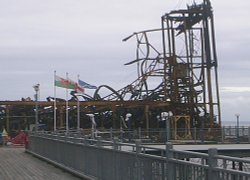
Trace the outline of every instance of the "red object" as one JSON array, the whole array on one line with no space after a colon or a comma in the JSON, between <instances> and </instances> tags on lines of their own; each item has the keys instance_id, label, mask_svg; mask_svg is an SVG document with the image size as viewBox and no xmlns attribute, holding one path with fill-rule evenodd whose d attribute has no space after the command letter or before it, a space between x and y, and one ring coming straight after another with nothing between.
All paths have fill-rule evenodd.
<instances>
[{"instance_id":1,"label":"red object","mask_svg":"<svg viewBox=\"0 0 250 180\"><path fill-rule=\"evenodd\" d=\"M25 145L25 147L28 143L28 141L27 134L24 132L20 132L16 137L12 138L10 142L14 145Z\"/></svg>"}]
</instances>

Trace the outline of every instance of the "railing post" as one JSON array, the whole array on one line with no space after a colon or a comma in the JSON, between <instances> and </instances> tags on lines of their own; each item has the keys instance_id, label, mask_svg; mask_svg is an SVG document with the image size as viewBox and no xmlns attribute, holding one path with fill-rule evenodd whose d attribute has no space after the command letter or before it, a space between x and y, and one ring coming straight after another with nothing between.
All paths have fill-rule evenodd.
<instances>
[{"instance_id":1,"label":"railing post","mask_svg":"<svg viewBox=\"0 0 250 180\"><path fill-rule=\"evenodd\" d=\"M250 144L250 125L248 128L248 141Z\"/></svg>"},{"instance_id":2,"label":"railing post","mask_svg":"<svg viewBox=\"0 0 250 180\"><path fill-rule=\"evenodd\" d=\"M139 127L138 130L138 138L141 139L141 127Z\"/></svg>"},{"instance_id":3,"label":"railing post","mask_svg":"<svg viewBox=\"0 0 250 180\"><path fill-rule=\"evenodd\" d=\"M205 130L203 126L201 129L201 142L203 145L204 141L204 139L205 135L204 137L205 133L204 130Z\"/></svg>"},{"instance_id":4,"label":"railing post","mask_svg":"<svg viewBox=\"0 0 250 180\"><path fill-rule=\"evenodd\" d=\"M225 139L225 137L224 139L225 135L225 128L224 125L221 129L221 140L223 144Z\"/></svg>"},{"instance_id":5,"label":"railing post","mask_svg":"<svg viewBox=\"0 0 250 180\"><path fill-rule=\"evenodd\" d=\"M213 169L218 166L217 158L214 156L218 155L218 152L216 148L211 148L209 149L208 150L208 155L209 155L208 160L208 164L209 168L208 171L208 180L214 180L219 178L218 176L218 172Z\"/></svg>"},{"instance_id":6,"label":"railing post","mask_svg":"<svg viewBox=\"0 0 250 180\"><path fill-rule=\"evenodd\" d=\"M88 137L86 134L84 137L84 144L87 145L89 144Z\"/></svg>"},{"instance_id":7,"label":"railing post","mask_svg":"<svg viewBox=\"0 0 250 180\"><path fill-rule=\"evenodd\" d=\"M138 156L141 152L141 141L140 139L136 139L135 141L136 149L136 166L135 164L137 178L135 178L139 180L142 179L141 174L141 162Z\"/></svg>"},{"instance_id":8,"label":"railing post","mask_svg":"<svg viewBox=\"0 0 250 180\"><path fill-rule=\"evenodd\" d=\"M114 139L113 138L113 128L111 126L110 131L110 140Z\"/></svg>"},{"instance_id":9,"label":"railing post","mask_svg":"<svg viewBox=\"0 0 250 180\"><path fill-rule=\"evenodd\" d=\"M195 142L196 145L197 142L197 128L195 126L193 129L193 138Z\"/></svg>"},{"instance_id":10,"label":"railing post","mask_svg":"<svg viewBox=\"0 0 250 180\"><path fill-rule=\"evenodd\" d=\"M123 134L124 132L122 128L120 128L120 139L122 143L123 141Z\"/></svg>"},{"instance_id":11,"label":"railing post","mask_svg":"<svg viewBox=\"0 0 250 180\"><path fill-rule=\"evenodd\" d=\"M173 158L173 146L170 142L166 142L166 167L167 165L166 171L167 179L170 180L175 179L175 177L174 164L171 162L170 161L171 158ZM165 179L163 176L162 179Z\"/></svg>"},{"instance_id":12,"label":"railing post","mask_svg":"<svg viewBox=\"0 0 250 180\"><path fill-rule=\"evenodd\" d=\"M135 141L136 147L136 151L137 155L139 153L141 153L141 140L140 139L136 139Z\"/></svg>"},{"instance_id":13,"label":"railing post","mask_svg":"<svg viewBox=\"0 0 250 180\"><path fill-rule=\"evenodd\" d=\"M99 137L95 138L97 139L97 147L101 147L102 145L101 138Z\"/></svg>"},{"instance_id":14,"label":"railing post","mask_svg":"<svg viewBox=\"0 0 250 180\"><path fill-rule=\"evenodd\" d=\"M118 138L116 137L114 137L113 142L113 148L114 150L118 150Z\"/></svg>"},{"instance_id":15,"label":"railing post","mask_svg":"<svg viewBox=\"0 0 250 180\"><path fill-rule=\"evenodd\" d=\"M239 125L235 126L236 138L236 143L239 144L239 126L237 126Z\"/></svg>"}]
</instances>

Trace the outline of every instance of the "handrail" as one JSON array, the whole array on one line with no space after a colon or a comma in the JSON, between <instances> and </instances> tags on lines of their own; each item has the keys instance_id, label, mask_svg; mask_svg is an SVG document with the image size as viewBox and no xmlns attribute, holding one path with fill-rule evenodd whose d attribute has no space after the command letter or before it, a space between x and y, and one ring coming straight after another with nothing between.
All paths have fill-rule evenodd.
<instances>
[{"instance_id":1,"label":"handrail","mask_svg":"<svg viewBox=\"0 0 250 180\"><path fill-rule=\"evenodd\" d=\"M126 172L128 171L132 173L130 179L135 175L142 176L148 173L154 176L161 176L161 179L166 179L165 176L170 177L177 177L186 179L191 176L196 179L196 175L202 173L203 178L207 178L209 180L218 177L225 177L225 180L229 176L233 176L245 178L250 178L250 173L248 169L240 168L236 170L232 164L239 163L245 166L250 166L250 160L241 158L219 155L218 154L216 149L209 149L208 154L206 153L177 150L172 147L171 143L166 143L165 149L158 148L142 144L140 140L135 140L135 143L128 143L120 142L118 138L114 138L112 141L104 140L99 138L93 139L87 136L71 136L68 134L57 134L49 132L43 132L35 133L31 132L29 135L31 142L27 151L36 154L46 159L51 158L50 161L57 163L62 163L66 169L77 163L71 161L75 159L85 157L85 160L89 155L92 159L91 160L97 163L90 164L87 162L78 161L87 164L83 166L82 165L76 166L72 169L76 169L80 168L79 172L95 177L103 176L103 174L97 174L101 172L102 167L113 169L116 169L117 173L121 173L121 169L127 169L122 176L127 176ZM65 146L73 152L79 152L80 157L76 157L73 153L74 158L67 159L67 156L61 154ZM118 164L116 168L115 163L112 167L108 167L104 164L110 159L111 164L116 159ZM150 154L150 151L157 151L161 154ZM90 166L92 168L82 169L79 167L87 167ZM54 144L59 147L54 148L50 144ZM73 150L77 148L83 149L80 151ZM161 174L155 174L153 174L158 172L166 172ZM96 171L92 171L93 167L98 169ZM152 172L147 172L150 170L145 168L150 168ZM161 170L155 170L155 168L160 168ZM97 152L94 156L92 152ZM104 158L106 161L99 160ZM128 163L123 165L124 161ZM49 143L49 147L45 145ZM129 161L125 161L127 157ZM173 170L175 169L180 169L177 171ZM65 163L69 162L69 164L64 164ZM108 156L108 159L104 157Z\"/></svg>"}]
</instances>

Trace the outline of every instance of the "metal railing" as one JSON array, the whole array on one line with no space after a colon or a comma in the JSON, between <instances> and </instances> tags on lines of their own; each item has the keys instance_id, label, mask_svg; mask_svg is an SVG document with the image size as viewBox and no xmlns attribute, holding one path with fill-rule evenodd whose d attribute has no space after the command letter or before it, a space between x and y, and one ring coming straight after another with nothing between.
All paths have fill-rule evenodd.
<instances>
[{"instance_id":1,"label":"metal railing","mask_svg":"<svg viewBox=\"0 0 250 180\"><path fill-rule=\"evenodd\" d=\"M100 137L106 140L111 140L115 137L117 137L123 142L132 142L136 139L141 139L145 144L146 142L153 143L163 143L167 141L167 135L169 140L174 141L187 141L199 144L202 143L250 143L250 127L242 127L244 126L238 128L233 126L226 126L228 127L216 128L196 128L184 129L180 128L176 129L168 129L169 131L167 133L165 128L144 129L140 128L131 130L123 129L95 129L97 130L89 129L83 129L79 132L75 131L68 131L68 136L73 136L82 137L87 135L93 139ZM65 135L67 133L64 131L56 131L55 134Z\"/></svg>"},{"instance_id":2,"label":"metal railing","mask_svg":"<svg viewBox=\"0 0 250 180\"><path fill-rule=\"evenodd\" d=\"M42 158L86 179L115 180L184 180L188 179L193 180L213 180L217 179L226 180L245 180L250 179L250 160L240 158L224 156L218 154L216 149L209 149L208 154L202 153L175 150L170 143L166 143L166 148L162 149L146 146L141 144L141 140L135 140L135 143L122 143L117 137L110 141L105 141L98 138L91 140L89 136L79 137L75 134L60 135L53 133L41 133L29 133L29 145L26 151Z\"/></svg>"}]
</instances>

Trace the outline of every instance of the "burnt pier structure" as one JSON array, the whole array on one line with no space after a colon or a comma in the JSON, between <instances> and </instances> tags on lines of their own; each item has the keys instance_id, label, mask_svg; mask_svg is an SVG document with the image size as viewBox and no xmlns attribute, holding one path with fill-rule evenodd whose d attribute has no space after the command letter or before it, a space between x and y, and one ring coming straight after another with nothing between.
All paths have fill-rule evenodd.
<instances>
[{"instance_id":1,"label":"burnt pier structure","mask_svg":"<svg viewBox=\"0 0 250 180\"><path fill-rule=\"evenodd\" d=\"M107 85L101 85L95 91L93 96L71 92L72 98L69 102L69 119L71 128L76 127L77 102L80 98L80 114L81 128L88 128L90 125L89 117L85 114L94 114L96 118L97 127L104 128L119 128L127 123L126 120L130 119L130 128L136 128L140 127L146 129L155 128L160 126L159 121L168 120L172 129L185 128L189 133L190 128L197 127L210 127L208 128L220 127L221 120L218 75L218 65L216 51L215 33L213 11L209 0L205 0L200 4L193 4L184 9L175 10L161 16L161 27L156 29L147 30L134 33L122 41L135 39L136 43L136 58L124 65L135 65L137 69L137 77L133 82L118 90L115 90L111 87ZM1 118L6 120L2 125L7 126L7 129L11 129L9 125L12 119L23 117L24 127L27 122L34 121L34 113L35 101L1 101ZM41 123L47 124L48 129L53 129L53 98L48 98L48 101L38 102L39 108L39 118ZM65 127L65 100L61 100L57 99L57 119L61 119L57 123L57 127Z\"/></svg>"}]
</instances>

